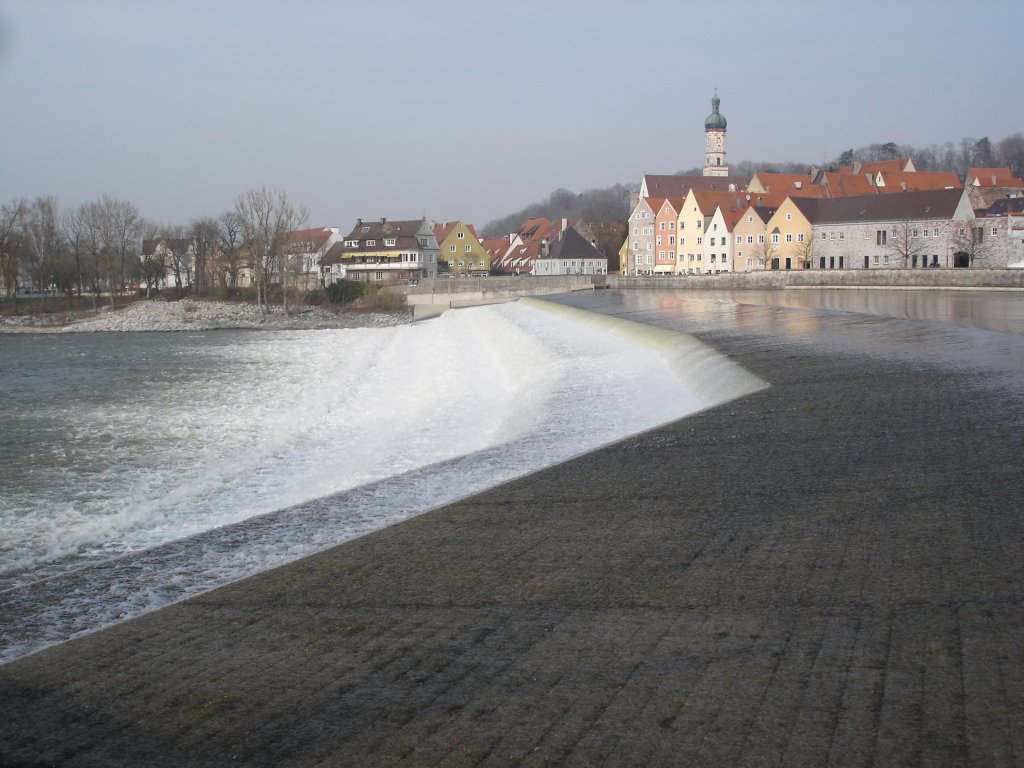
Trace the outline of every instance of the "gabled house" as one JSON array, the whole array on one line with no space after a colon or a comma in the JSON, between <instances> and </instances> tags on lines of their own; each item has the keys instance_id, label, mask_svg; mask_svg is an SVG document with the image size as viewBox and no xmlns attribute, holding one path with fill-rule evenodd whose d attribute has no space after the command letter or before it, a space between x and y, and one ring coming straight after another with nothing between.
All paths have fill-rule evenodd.
<instances>
[{"instance_id":1,"label":"gabled house","mask_svg":"<svg viewBox=\"0 0 1024 768\"><path fill-rule=\"evenodd\" d=\"M786 270L807 269L811 267L813 224L813 212L824 199L816 198L790 197L785 200L766 223L767 243L771 249L766 258L766 268Z\"/></svg>"},{"instance_id":2,"label":"gabled house","mask_svg":"<svg viewBox=\"0 0 1024 768\"><path fill-rule=\"evenodd\" d=\"M394 283L423 278L436 277L439 248L432 228L425 219L402 221L390 221L383 217L378 221L368 223L359 218L351 232L340 241L332 245L320 262L324 285L329 285L341 279L375 283Z\"/></svg>"},{"instance_id":3,"label":"gabled house","mask_svg":"<svg viewBox=\"0 0 1024 768\"><path fill-rule=\"evenodd\" d=\"M767 240L766 225L776 211L777 207L748 204L740 213L733 230L733 270L739 272L758 271L770 266L770 245Z\"/></svg>"},{"instance_id":4,"label":"gabled house","mask_svg":"<svg viewBox=\"0 0 1024 768\"><path fill-rule=\"evenodd\" d=\"M677 232L678 216L683 202L683 198L664 198L655 215L654 224L655 230L654 259L653 274L675 274L677 265Z\"/></svg>"},{"instance_id":5,"label":"gabled house","mask_svg":"<svg viewBox=\"0 0 1024 768\"><path fill-rule=\"evenodd\" d=\"M472 226L459 221L435 223L433 227L434 234L440 248L439 259L447 263L447 271L455 277L470 276L485 276L490 274L491 255L481 242Z\"/></svg>"},{"instance_id":6,"label":"gabled house","mask_svg":"<svg viewBox=\"0 0 1024 768\"><path fill-rule=\"evenodd\" d=\"M341 230L332 226L291 231L288 235L284 258L285 270L288 276L288 284L304 291L312 290L320 284L321 276L321 261L332 246L341 240Z\"/></svg>"},{"instance_id":7,"label":"gabled house","mask_svg":"<svg viewBox=\"0 0 1024 768\"><path fill-rule=\"evenodd\" d=\"M629 216L627 237L626 241L629 245L625 261L621 262L624 274L631 275L654 274L656 232L655 218L665 198L651 197L640 197Z\"/></svg>"},{"instance_id":8,"label":"gabled house","mask_svg":"<svg viewBox=\"0 0 1024 768\"><path fill-rule=\"evenodd\" d=\"M143 285L147 291L173 286L180 291L188 288L192 285L196 258L196 245L193 237L162 237L144 239L140 257L143 271Z\"/></svg>"},{"instance_id":9,"label":"gabled house","mask_svg":"<svg viewBox=\"0 0 1024 768\"><path fill-rule=\"evenodd\" d=\"M732 271L734 254L734 230L744 211L739 206L732 204L725 206L719 204L706 226L704 242L704 263L708 272L717 274Z\"/></svg>"},{"instance_id":10,"label":"gabled house","mask_svg":"<svg viewBox=\"0 0 1024 768\"><path fill-rule=\"evenodd\" d=\"M574 228L570 226L559 232L556 238L542 245L542 252L534 262L533 274L539 276L587 274L594 275L602 275L607 273L607 259Z\"/></svg>"}]
</instances>

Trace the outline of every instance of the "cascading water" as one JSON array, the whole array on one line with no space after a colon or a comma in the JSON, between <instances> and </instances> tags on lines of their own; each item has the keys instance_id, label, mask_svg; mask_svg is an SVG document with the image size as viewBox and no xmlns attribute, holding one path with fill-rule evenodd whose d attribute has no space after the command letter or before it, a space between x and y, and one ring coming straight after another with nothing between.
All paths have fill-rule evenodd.
<instances>
[{"instance_id":1,"label":"cascading water","mask_svg":"<svg viewBox=\"0 0 1024 768\"><path fill-rule=\"evenodd\" d=\"M305 555L766 385L691 337L544 302L526 301L448 313L430 322L389 328L290 332L216 332L204 334L97 334L55 337L12 337L0 341L0 383L8 397L0 406L5 442L0 452L0 623L5 629L0 662Z\"/></svg>"}]
</instances>

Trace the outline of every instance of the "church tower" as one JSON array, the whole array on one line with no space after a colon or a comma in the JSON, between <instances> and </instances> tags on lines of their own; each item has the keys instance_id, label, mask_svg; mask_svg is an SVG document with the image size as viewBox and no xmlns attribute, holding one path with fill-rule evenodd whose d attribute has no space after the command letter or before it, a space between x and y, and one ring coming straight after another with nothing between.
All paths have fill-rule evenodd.
<instances>
[{"instance_id":1,"label":"church tower","mask_svg":"<svg viewBox=\"0 0 1024 768\"><path fill-rule=\"evenodd\" d=\"M725 160L726 154L725 143L727 122L725 118L719 111L720 100L716 90L712 102L712 112L707 118L705 122L706 150L706 159L703 176L719 176L724 177L729 175L729 170Z\"/></svg>"}]
</instances>

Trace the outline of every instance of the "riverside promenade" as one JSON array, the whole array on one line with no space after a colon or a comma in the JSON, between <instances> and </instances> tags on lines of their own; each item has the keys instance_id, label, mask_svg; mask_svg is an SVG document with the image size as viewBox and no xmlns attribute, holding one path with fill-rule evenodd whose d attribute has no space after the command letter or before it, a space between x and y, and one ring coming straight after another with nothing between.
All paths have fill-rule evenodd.
<instances>
[{"instance_id":1,"label":"riverside promenade","mask_svg":"<svg viewBox=\"0 0 1024 768\"><path fill-rule=\"evenodd\" d=\"M1023 337L937 323L656 292L599 291L564 300L695 335L771 384L769 388L269 572L0 667L0 766L656 765L751 766L1024 765L1024 358Z\"/></svg>"}]
</instances>

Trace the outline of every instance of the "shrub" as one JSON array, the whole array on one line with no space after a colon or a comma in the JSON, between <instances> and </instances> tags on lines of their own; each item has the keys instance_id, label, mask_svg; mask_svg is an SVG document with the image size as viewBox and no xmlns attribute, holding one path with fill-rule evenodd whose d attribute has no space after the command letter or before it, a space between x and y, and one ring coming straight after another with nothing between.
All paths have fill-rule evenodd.
<instances>
[{"instance_id":1,"label":"shrub","mask_svg":"<svg viewBox=\"0 0 1024 768\"><path fill-rule=\"evenodd\" d=\"M380 286L370 283L366 287L361 304L362 307L369 310L388 311L396 311L402 308L404 304L404 296L390 290L385 286Z\"/></svg>"},{"instance_id":2,"label":"shrub","mask_svg":"<svg viewBox=\"0 0 1024 768\"><path fill-rule=\"evenodd\" d=\"M358 282L347 280L340 280L327 286L325 291L328 299L333 303L338 304L354 301L364 295L364 285Z\"/></svg>"}]
</instances>

